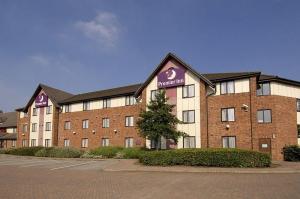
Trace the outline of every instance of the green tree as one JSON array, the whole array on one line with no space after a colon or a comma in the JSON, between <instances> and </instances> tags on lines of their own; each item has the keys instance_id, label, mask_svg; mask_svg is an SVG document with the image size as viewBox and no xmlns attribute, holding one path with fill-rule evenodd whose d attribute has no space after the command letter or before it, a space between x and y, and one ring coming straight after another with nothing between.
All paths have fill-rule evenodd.
<instances>
[{"instance_id":1,"label":"green tree","mask_svg":"<svg viewBox=\"0 0 300 199\"><path fill-rule=\"evenodd\" d=\"M178 142L178 138L185 135L185 133L177 130L176 127L177 124L182 123L178 119L172 112L172 111L175 106L167 103L168 99L165 95L165 90L160 90L156 95L154 100L151 100L147 106L147 110L141 110L140 117L137 122L137 127L142 137L153 140L157 143L160 141L161 137L168 139L172 139L176 143ZM156 148L158 151L159 147L156 143Z\"/></svg>"}]
</instances>

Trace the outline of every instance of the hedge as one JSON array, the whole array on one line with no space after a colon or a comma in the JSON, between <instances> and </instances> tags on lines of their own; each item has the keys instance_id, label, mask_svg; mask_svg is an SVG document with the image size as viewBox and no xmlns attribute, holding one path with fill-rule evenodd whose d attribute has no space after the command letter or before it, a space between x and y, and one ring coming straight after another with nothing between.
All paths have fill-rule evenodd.
<instances>
[{"instance_id":1,"label":"hedge","mask_svg":"<svg viewBox=\"0 0 300 199\"><path fill-rule=\"evenodd\" d=\"M123 148L121 147L116 147L108 146L106 147L101 147L88 151L87 154L88 155L92 157L95 156L95 157L106 158L112 158L116 157L116 156L119 152L123 150Z\"/></svg>"},{"instance_id":2,"label":"hedge","mask_svg":"<svg viewBox=\"0 0 300 199\"><path fill-rule=\"evenodd\" d=\"M286 161L294 161L292 162L300 161L300 147L296 145L291 145L293 146L287 146L283 148L283 153L285 162Z\"/></svg>"},{"instance_id":3,"label":"hedge","mask_svg":"<svg viewBox=\"0 0 300 199\"><path fill-rule=\"evenodd\" d=\"M27 156L34 156L36 152L42 149L44 147L37 146L39 147L25 147L12 149L6 150L6 154L14 155Z\"/></svg>"},{"instance_id":4,"label":"hedge","mask_svg":"<svg viewBox=\"0 0 300 199\"><path fill-rule=\"evenodd\" d=\"M86 152L82 157L87 158L110 158L129 159L138 159L146 150L143 148L129 148L117 147L109 146L107 147L102 147L91 150Z\"/></svg>"},{"instance_id":5,"label":"hedge","mask_svg":"<svg viewBox=\"0 0 300 199\"><path fill-rule=\"evenodd\" d=\"M83 153L83 152L77 149L68 147L64 148L52 147L48 148L43 148L35 153L35 156L42 157L47 157L64 158L80 158Z\"/></svg>"},{"instance_id":6,"label":"hedge","mask_svg":"<svg viewBox=\"0 0 300 199\"><path fill-rule=\"evenodd\" d=\"M164 166L175 165L198 166L202 166L225 167L269 167L271 164L271 159L270 155L263 153L252 151L237 149L175 149L177 150L154 151L148 152L139 157L140 162L145 165L155 165Z\"/></svg>"}]
</instances>

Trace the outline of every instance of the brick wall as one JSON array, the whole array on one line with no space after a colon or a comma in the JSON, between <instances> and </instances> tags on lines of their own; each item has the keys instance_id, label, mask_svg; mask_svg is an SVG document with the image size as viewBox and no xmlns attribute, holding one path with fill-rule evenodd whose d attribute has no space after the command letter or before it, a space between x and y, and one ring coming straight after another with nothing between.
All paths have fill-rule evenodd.
<instances>
[{"instance_id":1,"label":"brick wall","mask_svg":"<svg viewBox=\"0 0 300 199\"><path fill-rule=\"evenodd\" d=\"M28 112L28 116L23 118L20 118L20 112L17 113L17 147L22 147L22 140L27 140L27 146L29 146L29 142L30 126L30 119L31 111L29 108ZM23 125L26 124L27 124L27 132L23 132Z\"/></svg>"}]
</instances>

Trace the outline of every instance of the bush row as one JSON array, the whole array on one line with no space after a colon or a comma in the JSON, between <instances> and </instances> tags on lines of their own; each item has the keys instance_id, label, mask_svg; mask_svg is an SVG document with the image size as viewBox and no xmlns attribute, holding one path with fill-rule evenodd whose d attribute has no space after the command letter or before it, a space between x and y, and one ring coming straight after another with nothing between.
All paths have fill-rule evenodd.
<instances>
[{"instance_id":1,"label":"bush row","mask_svg":"<svg viewBox=\"0 0 300 199\"><path fill-rule=\"evenodd\" d=\"M226 167L269 167L271 163L271 159L270 155L258 152L236 149L180 149L176 150L153 151L146 153L139 157L139 161L145 165L155 165L164 166L175 165L198 166L203 166Z\"/></svg>"},{"instance_id":2,"label":"bush row","mask_svg":"<svg viewBox=\"0 0 300 199\"><path fill-rule=\"evenodd\" d=\"M291 145L293 146L288 146L283 148L284 160L287 161L292 161L297 162L295 161L300 161L300 147L296 145Z\"/></svg>"},{"instance_id":3,"label":"bush row","mask_svg":"<svg viewBox=\"0 0 300 199\"><path fill-rule=\"evenodd\" d=\"M94 158L113 158L132 159L138 159L146 150L147 149L135 148L131 148L113 147L101 147L89 151L84 154L83 157Z\"/></svg>"}]
</instances>

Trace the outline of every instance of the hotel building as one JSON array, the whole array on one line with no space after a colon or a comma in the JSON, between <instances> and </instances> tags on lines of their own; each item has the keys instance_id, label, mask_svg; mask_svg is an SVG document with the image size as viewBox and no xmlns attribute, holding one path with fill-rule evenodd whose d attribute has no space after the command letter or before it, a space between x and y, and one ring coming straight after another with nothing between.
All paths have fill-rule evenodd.
<instances>
[{"instance_id":1,"label":"hotel building","mask_svg":"<svg viewBox=\"0 0 300 199\"><path fill-rule=\"evenodd\" d=\"M290 80L276 76L265 75L258 72L248 72L205 74L199 73L182 60L170 52L159 64L149 76L144 83L75 95L40 84L31 98L24 108L17 109L17 127L18 137L17 146L47 146L73 147L85 149L90 149L103 146L148 147L154 147L158 144L162 148L240 148L270 153L274 159L282 159L282 148L286 145L292 145L299 144L300 104L300 82ZM155 94L160 89L165 89L169 102L175 105L173 112L183 123L177 125L178 129L185 132L188 136L180 139L177 144L163 138L157 143L141 138L135 124L141 110L145 109L150 100L155 98Z\"/></svg>"}]
</instances>

